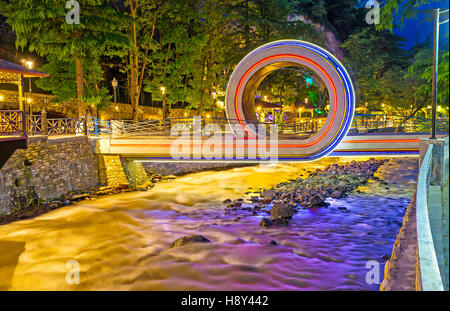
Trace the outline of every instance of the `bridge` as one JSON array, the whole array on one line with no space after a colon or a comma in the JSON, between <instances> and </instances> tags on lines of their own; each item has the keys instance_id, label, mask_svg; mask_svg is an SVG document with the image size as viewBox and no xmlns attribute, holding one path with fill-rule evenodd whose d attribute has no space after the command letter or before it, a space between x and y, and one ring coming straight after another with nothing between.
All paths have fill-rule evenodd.
<instances>
[{"instance_id":1,"label":"bridge","mask_svg":"<svg viewBox=\"0 0 450 311\"><path fill-rule=\"evenodd\" d=\"M297 149L301 148L305 137L314 135L314 125L309 121L277 125L270 123L261 124L267 132L264 137L250 138L244 135L239 137L232 128L240 128L237 122L221 118L176 118L160 120L128 121L109 121L99 120L91 117L52 119L47 119L45 113L41 115L25 116L19 111L0 111L0 141L4 147L2 150L3 158L7 158L16 148L26 148L27 137L36 136L47 136L52 137L76 135L86 135L97 142L98 152L105 154L117 154L130 159L141 161L211 161L215 160L228 161L265 162L269 160L288 161L294 162L304 160L298 156ZM405 121L397 117L385 118L383 123L372 121L366 114L364 124L357 115L351 129L340 143L327 156L420 155L420 140L429 137L428 133L415 131L423 129L422 119L409 118ZM440 138L448 134L442 130L448 130L448 121L439 122ZM270 130L272 126L276 127L276 135ZM210 133L214 128L214 136Z\"/></svg>"}]
</instances>

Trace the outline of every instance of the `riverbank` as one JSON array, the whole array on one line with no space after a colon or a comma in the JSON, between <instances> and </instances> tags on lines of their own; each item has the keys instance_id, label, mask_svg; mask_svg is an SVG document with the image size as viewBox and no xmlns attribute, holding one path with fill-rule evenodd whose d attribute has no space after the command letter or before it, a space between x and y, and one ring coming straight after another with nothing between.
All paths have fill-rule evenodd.
<instances>
[{"instance_id":1,"label":"riverbank","mask_svg":"<svg viewBox=\"0 0 450 311\"><path fill-rule=\"evenodd\" d=\"M72 205L83 200L94 200L103 196L136 191L147 191L152 188L157 183L163 181L171 180L187 174L205 171L221 171L236 167L252 166L256 164L240 163L208 163L160 162L148 162L142 164L147 176L145 184L138 185L134 189L125 184L117 186L107 186L103 185L93 186L81 192L69 192L61 196L57 199L45 201L40 200L37 196L32 197L28 205L24 204L24 208L15 210L11 213L7 215L0 215L0 225L6 224L14 221L32 218L62 207Z\"/></svg>"},{"instance_id":2,"label":"riverbank","mask_svg":"<svg viewBox=\"0 0 450 311\"><path fill-rule=\"evenodd\" d=\"M260 221L267 213L262 210L256 215L247 210L228 208L222 203L225 199L251 198L254 191L275 188L277 184L304 176L304 179L318 168L323 169L333 164L341 165L350 162L345 158L325 158L311 163L266 165L236 168L224 171L195 173L158 183L150 191L122 193L76 202L31 219L23 220L0 226L1 269L0 288L12 290L379 290L379 284L366 283L367 261L376 260L380 265L380 282L383 278L384 258L390 254L415 185L414 166L417 162L417 158L393 158L381 166L374 175L381 180L370 180L341 199L327 198L328 208L300 208L287 226L260 227ZM75 260L80 266L80 284L70 284L66 282L68 260ZM179 238L190 235L203 235L209 242L170 248L171 244Z\"/></svg>"}]
</instances>

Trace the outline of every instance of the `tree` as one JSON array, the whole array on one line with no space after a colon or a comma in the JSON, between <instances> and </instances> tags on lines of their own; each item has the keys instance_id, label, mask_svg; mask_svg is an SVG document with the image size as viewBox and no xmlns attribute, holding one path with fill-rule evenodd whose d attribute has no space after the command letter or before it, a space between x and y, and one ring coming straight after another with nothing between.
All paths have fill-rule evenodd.
<instances>
[{"instance_id":1,"label":"tree","mask_svg":"<svg viewBox=\"0 0 450 311\"><path fill-rule=\"evenodd\" d=\"M394 26L403 27L405 19L416 19L421 14L425 14L426 18L430 19L432 17L431 10L426 10L420 9L421 5L439 1L437 0L387 0L382 6L380 10L380 24L376 26L378 30L388 30L392 33Z\"/></svg>"},{"instance_id":2,"label":"tree","mask_svg":"<svg viewBox=\"0 0 450 311\"><path fill-rule=\"evenodd\" d=\"M156 32L155 48L149 57L149 74L145 83L145 90L151 92L155 99L161 99L163 106L163 117L166 118L170 115L171 106L176 103L182 101L186 101L188 95L189 79L192 79L192 73L196 63L200 62L201 58L201 52L206 43L206 34L200 34L195 31L195 24L199 22L200 18L198 9L199 1L193 0L174 3L172 3L170 8L161 17Z\"/></svg>"},{"instance_id":3,"label":"tree","mask_svg":"<svg viewBox=\"0 0 450 311\"><path fill-rule=\"evenodd\" d=\"M403 70L408 66L408 53L399 47L403 39L386 31L377 31L372 27L365 27L359 29L349 36L342 46L347 53L343 61L352 76L358 102L367 102L376 108L380 108L383 101L388 100L383 83L383 78L386 73L395 66ZM398 81L393 84L398 85L401 81Z\"/></svg>"},{"instance_id":4,"label":"tree","mask_svg":"<svg viewBox=\"0 0 450 311\"><path fill-rule=\"evenodd\" d=\"M123 61L120 65L122 72L126 74L127 85L132 107L132 120L138 119L138 109L140 98L150 61L150 57L155 51L157 47L157 41L155 37L157 34L157 26L161 19L171 8L173 4L169 1L159 0L127 0L122 2L118 1L115 5L117 11L125 14L128 18L123 25L121 29L127 37L129 41L129 45L116 50L110 50L109 55L120 57Z\"/></svg>"},{"instance_id":5,"label":"tree","mask_svg":"<svg viewBox=\"0 0 450 311\"><path fill-rule=\"evenodd\" d=\"M29 0L11 0L1 2L4 13L7 17L7 21L15 32L17 37L16 46L22 48L26 48L30 51L68 64L73 62L75 66L76 96L78 104L78 115L84 115L86 108L82 100L86 98L85 86L87 82L85 74L86 68L96 62L107 47L122 46L128 44L127 39L117 31L122 19L113 8L108 5L108 1L100 0L84 0L80 6L80 23L67 24L66 17L67 11L64 1L51 0L47 1Z\"/></svg>"},{"instance_id":6,"label":"tree","mask_svg":"<svg viewBox=\"0 0 450 311\"><path fill-rule=\"evenodd\" d=\"M428 104L431 98L432 66L432 49L426 47L416 51L418 52L414 55L414 59L408 70L407 77L415 77L421 82L417 87L413 89L415 95L424 98L424 102L419 109ZM439 104L443 107L449 107L449 50L440 51L439 59L438 76L438 86L437 84L438 94L437 99Z\"/></svg>"}]
</instances>

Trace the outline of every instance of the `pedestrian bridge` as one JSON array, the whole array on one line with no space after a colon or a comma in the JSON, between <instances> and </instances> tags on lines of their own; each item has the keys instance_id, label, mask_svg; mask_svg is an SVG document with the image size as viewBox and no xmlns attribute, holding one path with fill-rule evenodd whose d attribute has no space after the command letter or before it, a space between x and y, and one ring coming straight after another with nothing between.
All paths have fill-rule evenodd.
<instances>
[{"instance_id":1,"label":"pedestrian bridge","mask_svg":"<svg viewBox=\"0 0 450 311\"><path fill-rule=\"evenodd\" d=\"M269 143L256 140L234 138L230 139L215 140L207 137L190 137L184 138L180 136L148 136L118 137L104 135L95 138L97 152L103 154L116 154L129 160L146 161L232 161L254 162L279 161L295 162L305 160L298 157L296 150L299 144L293 143L291 139L279 137L278 143L271 147ZM389 133L385 134L371 134L347 135L328 156L371 156L420 155L420 139L429 137L427 133L417 134L402 134ZM258 149L264 151L259 154Z\"/></svg>"}]
</instances>

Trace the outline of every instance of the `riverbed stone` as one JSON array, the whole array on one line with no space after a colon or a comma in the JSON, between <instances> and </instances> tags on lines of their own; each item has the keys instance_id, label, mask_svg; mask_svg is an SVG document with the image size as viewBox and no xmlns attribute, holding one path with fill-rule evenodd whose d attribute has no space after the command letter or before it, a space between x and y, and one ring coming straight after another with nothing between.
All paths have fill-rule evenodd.
<instances>
[{"instance_id":1,"label":"riverbed stone","mask_svg":"<svg viewBox=\"0 0 450 311\"><path fill-rule=\"evenodd\" d=\"M169 248L173 248L182 246L195 243L208 243L211 241L210 240L201 235L187 235L189 236L184 236L177 239L173 242L170 244Z\"/></svg>"},{"instance_id":2,"label":"riverbed stone","mask_svg":"<svg viewBox=\"0 0 450 311\"><path fill-rule=\"evenodd\" d=\"M262 218L261 223L260 221L260 226L265 227L269 227L273 225L273 222L268 218Z\"/></svg>"},{"instance_id":3,"label":"riverbed stone","mask_svg":"<svg viewBox=\"0 0 450 311\"><path fill-rule=\"evenodd\" d=\"M274 198L275 191L273 190L266 190L262 192L263 200L264 203L270 203Z\"/></svg>"},{"instance_id":4,"label":"riverbed stone","mask_svg":"<svg viewBox=\"0 0 450 311\"><path fill-rule=\"evenodd\" d=\"M324 204L324 199L318 195L314 195L314 196L310 198L309 203L312 206L320 206Z\"/></svg>"},{"instance_id":5,"label":"riverbed stone","mask_svg":"<svg viewBox=\"0 0 450 311\"><path fill-rule=\"evenodd\" d=\"M293 216L294 210L292 206L284 204L280 202L276 202L272 207L271 212L271 218L273 219L286 218L290 218Z\"/></svg>"}]
</instances>

